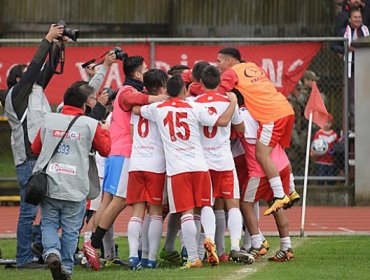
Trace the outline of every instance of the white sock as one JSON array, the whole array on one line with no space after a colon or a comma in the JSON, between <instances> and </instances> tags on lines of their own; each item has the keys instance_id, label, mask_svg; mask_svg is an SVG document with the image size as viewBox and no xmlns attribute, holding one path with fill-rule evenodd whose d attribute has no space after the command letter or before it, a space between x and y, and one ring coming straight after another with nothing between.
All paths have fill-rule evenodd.
<instances>
[{"instance_id":1,"label":"white sock","mask_svg":"<svg viewBox=\"0 0 370 280\"><path fill-rule=\"evenodd\" d=\"M129 256L132 257L138 257L139 239L141 234L142 228L142 219L141 219L137 217L131 217L131 218L128 224L128 230L127 230L129 245Z\"/></svg>"},{"instance_id":2,"label":"white sock","mask_svg":"<svg viewBox=\"0 0 370 280\"><path fill-rule=\"evenodd\" d=\"M197 251L198 255L201 260L204 258L205 253L204 242L205 238L205 234L201 232L198 237L198 244Z\"/></svg>"},{"instance_id":3,"label":"white sock","mask_svg":"<svg viewBox=\"0 0 370 280\"><path fill-rule=\"evenodd\" d=\"M181 224L180 221L181 214L179 213L175 213L173 214L169 214L168 218L167 229L166 238L164 246L164 250L167 252L171 252L175 251L175 241Z\"/></svg>"},{"instance_id":4,"label":"white sock","mask_svg":"<svg viewBox=\"0 0 370 280\"><path fill-rule=\"evenodd\" d=\"M243 248L247 250L251 247L251 237L249 232L246 226L245 227L243 242Z\"/></svg>"},{"instance_id":5,"label":"white sock","mask_svg":"<svg viewBox=\"0 0 370 280\"><path fill-rule=\"evenodd\" d=\"M148 233L151 220L150 215L148 214L146 214L144 218L143 225L143 227L141 237L141 249L142 253L141 258L144 259L148 259L149 255L149 238Z\"/></svg>"},{"instance_id":6,"label":"white sock","mask_svg":"<svg viewBox=\"0 0 370 280\"><path fill-rule=\"evenodd\" d=\"M149 260L154 261L156 261L156 257L158 252L161 240L163 224L163 221L162 216L157 215L152 215L151 218L148 233L148 238L150 235L149 246Z\"/></svg>"},{"instance_id":7,"label":"white sock","mask_svg":"<svg viewBox=\"0 0 370 280\"><path fill-rule=\"evenodd\" d=\"M265 238L260 229L259 227L258 229L259 233L261 237L262 243L265 239Z\"/></svg>"},{"instance_id":8,"label":"white sock","mask_svg":"<svg viewBox=\"0 0 370 280\"><path fill-rule=\"evenodd\" d=\"M262 239L260 235L261 234L256 234L258 235L252 235L251 237L251 241L252 247L256 248L260 248L262 244Z\"/></svg>"},{"instance_id":9,"label":"white sock","mask_svg":"<svg viewBox=\"0 0 370 280\"><path fill-rule=\"evenodd\" d=\"M225 250L225 238L226 222L225 211L223 210L215 210L214 213L215 213L216 225L215 242L217 250L218 255L220 256L224 254Z\"/></svg>"},{"instance_id":10,"label":"white sock","mask_svg":"<svg viewBox=\"0 0 370 280\"><path fill-rule=\"evenodd\" d=\"M181 248L186 247L184 242L182 230L179 230L179 237L181 245Z\"/></svg>"},{"instance_id":11,"label":"white sock","mask_svg":"<svg viewBox=\"0 0 370 280\"><path fill-rule=\"evenodd\" d=\"M292 247L291 244L291 240L289 236L288 237L280 238L280 249L283 251L285 251Z\"/></svg>"},{"instance_id":12,"label":"white sock","mask_svg":"<svg viewBox=\"0 0 370 280\"><path fill-rule=\"evenodd\" d=\"M228 212L228 226L230 234L231 246L231 250L234 250L239 251L240 249L240 243L242 228L242 216L239 208L231 208Z\"/></svg>"},{"instance_id":13,"label":"white sock","mask_svg":"<svg viewBox=\"0 0 370 280\"><path fill-rule=\"evenodd\" d=\"M295 186L294 177L293 173L290 173L290 181L289 190L289 194L290 194L295 191Z\"/></svg>"},{"instance_id":14,"label":"white sock","mask_svg":"<svg viewBox=\"0 0 370 280\"><path fill-rule=\"evenodd\" d=\"M214 242L215 236L216 226L215 215L212 208L208 206L206 206L201 209L201 221L204 231L206 238L208 238L213 242Z\"/></svg>"},{"instance_id":15,"label":"white sock","mask_svg":"<svg viewBox=\"0 0 370 280\"><path fill-rule=\"evenodd\" d=\"M254 209L257 219L258 222L260 217L259 209L260 211L259 206L259 202L255 202L254 207Z\"/></svg>"},{"instance_id":16,"label":"white sock","mask_svg":"<svg viewBox=\"0 0 370 280\"><path fill-rule=\"evenodd\" d=\"M275 176L277 177L270 178L269 181L271 188L273 192L275 198L281 198L285 196L280 176Z\"/></svg>"},{"instance_id":17,"label":"white sock","mask_svg":"<svg viewBox=\"0 0 370 280\"><path fill-rule=\"evenodd\" d=\"M194 221L196 226L197 232L197 239L198 241L201 231L201 216L197 214L194 214Z\"/></svg>"},{"instance_id":18,"label":"white sock","mask_svg":"<svg viewBox=\"0 0 370 280\"><path fill-rule=\"evenodd\" d=\"M188 259L193 262L194 261L198 258L197 250L196 231L196 227L194 222L194 218L192 214L186 214L181 217L181 228L183 237L183 241L188 253Z\"/></svg>"},{"instance_id":19,"label":"white sock","mask_svg":"<svg viewBox=\"0 0 370 280\"><path fill-rule=\"evenodd\" d=\"M84 242L87 242L91 240L92 231L85 231L84 236Z\"/></svg>"},{"instance_id":20,"label":"white sock","mask_svg":"<svg viewBox=\"0 0 370 280\"><path fill-rule=\"evenodd\" d=\"M108 229L102 240L104 249L104 258L108 260L112 260L115 258L116 254L115 250L114 233L114 227L112 224Z\"/></svg>"}]
</instances>

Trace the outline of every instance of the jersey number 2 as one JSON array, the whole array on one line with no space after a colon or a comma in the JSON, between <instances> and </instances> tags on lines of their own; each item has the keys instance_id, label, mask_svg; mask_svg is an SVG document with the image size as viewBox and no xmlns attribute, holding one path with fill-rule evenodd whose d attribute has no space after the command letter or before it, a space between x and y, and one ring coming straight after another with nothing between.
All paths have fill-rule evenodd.
<instances>
[{"instance_id":1,"label":"jersey number 2","mask_svg":"<svg viewBox=\"0 0 370 280\"><path fill-rule=\"evenodd\" d=\"M163 122L164 122L164 126L168 125L171 141L176 141L177 139L178 138L182 140L188 140L190 136L190 129L188 124L185 120L187 119L187 113L185 112L177 112L169 111ZM175 132L175 124L176 126L176 131L178 132ZM179 131L182 127L183 131Z\"/></svg>"}]
</instances>

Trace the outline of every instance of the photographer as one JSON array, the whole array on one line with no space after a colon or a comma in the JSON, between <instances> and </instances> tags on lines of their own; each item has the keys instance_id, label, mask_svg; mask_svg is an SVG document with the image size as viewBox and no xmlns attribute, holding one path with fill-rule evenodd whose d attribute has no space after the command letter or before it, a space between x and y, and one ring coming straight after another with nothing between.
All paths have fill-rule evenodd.
<instances>
[{"instance_id":1,"label":"photographer","mask_svg":"<svg viewBox=\"0 0 370 280\"><path fill-rule=\"evenodd\" d=\"M53 76L54 72L52 65L56 65L59 60L60 46L61 40L57 43L53 43L54 39L61 38L65 27L53 24L49 30L28 66L24 64L20 64L13 66L9 73L7 81L8 88L5 99L5 109L12 132L11 137L11 143L21 197L19 217L17 231L17 267L27 269L42 268L42 265L33 262L33 256L31 251L32 233L32 226L37 214L38 207L25 203L24 198L25 190L25 186L31 174L37 158L33 153L31 149L32 144L40 127L41 122L45 114L50 111L50 106L45 96L44 91ZM49 52L53 56L49 58L48 63L43 67L45 60Z\"/></svg>"},{"instance_id":2,"label":"photographer","mask_svg":"<svg viewBox=\"0 0 370 280\"><path fill-rule=\"evenodd\" d=\"M83 220L86 206L86 199L90 189L88 173L89 165L89 152L92 148L105 157L109 154L111 147L110 135L108 129L108 124L100 124L98 121L83 115L87 98L94 90L86 81L79 81L72 84L66 91L64 95L64 106L61 113L50 113L46 114L32 146L34 153L40 154L35 167L35 172L42 170L48 163L48 192L42 199L40 206L44 249L43 254L44 259L51 271L54 280L69 280L72 273L74 260L73 255L75 251L79 235L79 230ZM60 135L53 134L55 130L64 132L76 116L80 116L73 125L60 145L57 154L51 156L60 139ZM58 233L58 228L62 229L60 239Z\"/></svg>"},{"instance_id":3,"label":"photographer","mask_svg":"<svg viewBox=\"0 0 370 280\"><path fill-rule=\"evenodd\" d=\"M97 92L98 92L106 76L106 74L109 68L116 60L116 55L114 51L110 51L105 57L104 63L95 71L95 67L90 66L86 67L86 71L91 79L88 84L94 88L94 93L90 94L87 99L86 103L87 105L86 109L85 114L86 115L93 118L97 120L104 120L107 114L107 111L105 107L109 102L111 97L110 96L107 89L104 89L97 97Z\"/></svg>"}]
</instances>

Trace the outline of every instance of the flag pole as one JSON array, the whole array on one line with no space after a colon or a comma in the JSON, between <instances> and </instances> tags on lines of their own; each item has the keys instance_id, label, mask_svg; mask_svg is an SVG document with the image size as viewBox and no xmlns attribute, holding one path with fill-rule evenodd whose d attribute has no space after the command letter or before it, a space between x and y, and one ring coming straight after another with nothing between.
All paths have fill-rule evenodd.
<instances>
[{"instance_id":1,"label":"flag pole","mask_svg":"<svg viewBox=\"0 0 370 280\"><path fill-rule=\"evenodd\" d=\"M307 187L308 175L309 163L311 140L311 136L312 124L313 114L312 109L309 114L308 130L307 141L306 151L305 168L304 179L303 194L302 209L301 218L300 237L303 238L304 236L305 214L306 210L306 205Z\"/></svg>"}]
</instances>

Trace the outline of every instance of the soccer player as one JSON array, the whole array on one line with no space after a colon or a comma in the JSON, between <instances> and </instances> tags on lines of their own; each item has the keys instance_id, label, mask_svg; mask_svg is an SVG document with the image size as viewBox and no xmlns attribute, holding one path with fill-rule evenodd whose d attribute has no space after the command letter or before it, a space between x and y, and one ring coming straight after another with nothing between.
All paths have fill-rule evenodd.
<instances>
[{"instance_id":1,"label":"soccer player","mask_svg":"<svg viewBox=\"0 0 370 280\"><path fill-rule=\"evenodd\" d=\"M255 120L258 121L258 130L256 148L256 157L269 180L269 182L274 194L273 203L263 214L268 215L276 211L291 202L290 198L284 194L282 183L279 173L275 165L271 159L270 155L274 147L279 144L284 148L289 147L292 130L294 122L294 112L286 97L278 91L262 69L255 64L250 62L241 62L241 56L239 50L234 48L224 48L219 51L217 58L219 68L222 73L221 84L218 90L221 93L235 89L239 91L243 97L246 106Z\"/></svg>"},{"instance_id":2,"label":"soccer player","mask_svg":"<svg viewBox=\"0 0 370 280\"><path fill-rule=\"evenodd\" d=\"M142 267L155 268L157 264L156 259L160 243L162 232L162 203L165 180L165 163L163 146L156 123L149 121L141 116L136 115L132 113L131 117L133 140L133 146L130 161L126 203L133 205L133 213L128 225L129 257L129 264L132 270L136 270ZM165 93L168 76L164 71L157 69L152 69L144 74L144 84L146 89L150 95L156 95ZM150 236L149 243L149 257L140 259L138 254L139 240L143 233ZM148 232L142 232L144 216L147 204L149 206L150 222Z\"/></svg>"},{"instance_id":3,"label":"soccer player","mask_svg":"<svg viewBox=\"0 0 370 280\"><path fill-rule=\"evenodd\" d=\"M201 221L206 237L204 245L211 265L217 265L219 261L217 255L214 244L215 224L215 219L212 207L212 192L208 167L205 160L200 140L201 126L227 126L231 119L236 105L236 98L234 94L227 93L230 103L225 112L220 116L196 103L189 103L184 100L186 91L184 82L180 76L172 76L167 83L167 92L170 97L168 101L141 107L140 112L142 117L157 123L164 146L166 165L168 199L171 213L181 212L181 228L185 245L188 253L188 260L184 268L202 267L202 263L197 253L197 229L194 220L194 208L201 208Z\"/></svg>"},{"instance_id":4,"label":"soccer player","mask_svg":"<svg viewBox=\"0 0 370 280\"><path fill-rule=\"evenodd\" d=\"M219 127L215 126L211 127L203 127L201 135L201 142L211 178L213 193L215 199L215 212L219 211L225 219L225 213L224 211L225 205L228 212L228 226L230 233L231 245L230 258L236 261L250 261L250 256L246 251L241 251L239 245L241 237L242 227L242 216L239 207L239 186L230 145L231 123L233 128L244 133L244 123L242 118L239 113L239 107L236 106L230 123L225 127ZM201 104L210 111L221 115L227 108L230 101L225 95L218 94L216 90L220 83L220 71L215 67L210 65L205 67L201 73L200 81L204 89L205 93L196 97L194 101ZM222 227L218 240L216 238L216 245L220 244L224 239L225 227ZM216 217L216 228L218 226Z\"/></svg>"},{"instance_id":5,"label":"soccer player","mask_svg":"<svg viewBox=\"0 0 370 280\"><path fill-rule=\"evenodd\" d=\"M245 130L244 139L241 139L246 153L246 157L248 168L248 182L242 186L241 207L248 230L251 236L251 248L247 251L257 259L267 253L267 249L263 244L263 238L258 229L258 219L254 207L255 203L262 199L269 203L273 198L273 193L269 185L269 181L255 156L256 143L258 142L257 134L258 128L258 123L251 115L248 109L242 106L240 110L245 122ZM272 261L280 262L292 259L294 255L293 254L291 242L289 234L288 220L283 211L277 211L273 213L279 233L280 239L280 250L272 257L268 259ZM294 185L290 184L290 164L285 152L278 143L271 153L271 157L278 170L283 183L284 193L294 192Z\"/></svg>"},{"instance_id":6,"label":"soccer player","mask_svg":"<svg viewBox=\"0 0 370 280\"><path fill-rule=\"evenodd\" d=\"M130 56L123 61L123 69L125 76L125 80L124 84L119 90L113 104L112 118L110 128L112 143L112 148L109 156L106 161L103 185L103 199L96 214L95 220L97 225L95 232L92 234L90 242L84 243L84 252L89 262L95 270L100 270L99 259L97 250L103 246L102 240L108 229L113 223L118 215L126 206L125 202L127 187L129 160L132 148L132 140L130 134L130 121L132 105L128 106L124 99L129 98L132 104L147 104L165 99L161 96L151 96L140 93L143 89L143 75L147 69L144 58L140 56Z\"/></svg>"}]
</instances>

